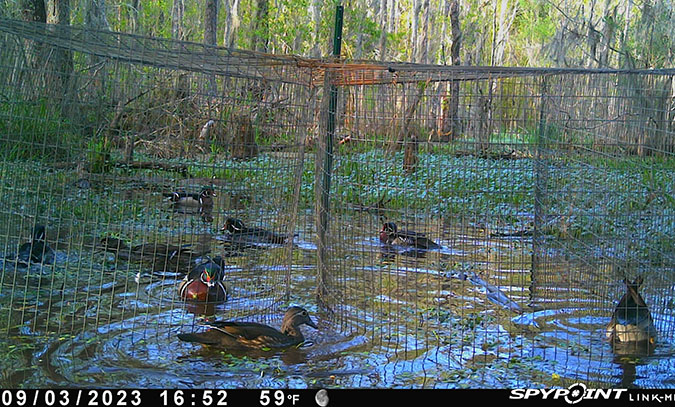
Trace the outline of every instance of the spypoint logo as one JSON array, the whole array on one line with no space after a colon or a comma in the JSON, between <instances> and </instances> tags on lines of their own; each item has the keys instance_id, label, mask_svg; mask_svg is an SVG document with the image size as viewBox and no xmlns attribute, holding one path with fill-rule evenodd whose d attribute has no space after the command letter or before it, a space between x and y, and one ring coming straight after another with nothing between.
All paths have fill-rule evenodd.
<instances>
[{"instance_id":1,"label":"spypoint logo","mask_svg":"<svg viewBox=\"0 0 675 407\"><path fill-rule=\"evenodd\" d=\"M536 398L540 397L544 400L551 399L563 399L569 404L575 404L582 400L594 400L603 399L608 400L613 399L617 400L621 398L621 394L627 391L627 389L589 389L582 383L574 383L566 389L512 389L509 399L523 399Z\"/></svg>"},{"instance_id":2,"label":"spypoint logo","mask_svg":"<svg viewBox=\"0 0 675 407\"><path fill-rule=\"evenodd\" d=\"M569 394L565 396L565 400L570 404L576 404L584 398L587 389L585 385L581 383L575 383L568 388Z\"/></svg>"}]
</instances>

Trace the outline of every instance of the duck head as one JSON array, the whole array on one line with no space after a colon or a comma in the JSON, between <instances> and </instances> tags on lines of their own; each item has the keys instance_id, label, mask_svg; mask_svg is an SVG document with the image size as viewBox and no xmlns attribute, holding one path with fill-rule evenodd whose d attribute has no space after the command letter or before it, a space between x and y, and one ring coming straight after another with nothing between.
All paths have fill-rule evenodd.
<instances>
[{"instance_id":1,"label":"duck head","mask_svg":"<svg viewBox=\"0 0 675 407\"><path fill-rule=\"evenodd\" d=\"M216 197L217 195L214 189L209 187L202 190L199 196L200 196L200 198L212 197Z\"/></svg>"},{"instance_id":2,"label":"duck head","mask_svg":"<svg viewBox=\"0 0 675 407\"><path fill-rule=\"evenodd\" d=\"M380 232L380 238L381 242L386 243L391 243L394 239L397 232L398 231L397 226L394 222L385 222Z\"/></svg>"},{"instance_id":3,"label":"duck head","mask_svg":"<svg viewBox=\"0 0 675 407\"><path fill-rule=\"evenodd\" d=\"M37 225L34 227L33 234L33 240L36 241L44 241L46 236L45 227L44 225Z\"/></svg>"},{"instance_id":4,"label":"duck head","mask_svg":"<svg viewBox=\"0 0 675 407\"><path fill-rule=\"evenodd\" d=\"M245 226L243 222L241 220L233 218L227 218L225 224L222 228L221 230L223 231L227 231L232 234L236 233L240 233L244 231L245 230Z\"/></svg>"},{"instance_id":5,"label":"duck head","mask_svg":"<svg viewBox=\"0 0 675 407\"><path fill-rule=\"evenodd\" d=\"M286 312L283 319L281 328L281 332L287 334L291 333L296 331L298 327L304 324L309 326L315 329L318 329L317 325L312 321L308 312L304 308L296 306L291 306Z\"/></svg>"},{"instance_id":6,"label":"duck head","mask_svg":"<svg viewBox=\"0 0 675 407\"><path fill-rule=\"evenodd\" d=\"M200 275L200 281L208 287L211 288L215 286L221 279L221 270L219 266L212 262L211 262L204 265L202 271Z\"/></svg>"}]
</instances>

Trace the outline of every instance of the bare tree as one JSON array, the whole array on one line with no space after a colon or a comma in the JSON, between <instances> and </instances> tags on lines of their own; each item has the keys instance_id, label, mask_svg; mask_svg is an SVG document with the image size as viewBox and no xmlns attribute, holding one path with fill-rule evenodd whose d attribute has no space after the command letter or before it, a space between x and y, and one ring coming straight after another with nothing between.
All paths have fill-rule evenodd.
<instances>
[{"instance_id":1,"label":"bare tree","mask_svg":"<svg viewBox=\"0 0 675 407\"><path fill-rule=\"evenodd\" d=\"M101 30L110 30L110 27L106 17L106 9L105 0L88 0L86 4L85 17L85 22L86 26L94 29Z\"/></svg>"},{"instance_id":2,"label":"bare tree","mask_svg":"<svg viewBox=\"0 0 675 407\"><path fill-rule=\"evenodd\" d=\"M380 6L378 15L380 19L379 23L381 31L380 36L378 41L379 59L383 61L386 60L386 44L388 29L388 25L387 23L388 19L387 15L388 8L387 6L388 0L380 0Z\"/></svg>"},{"instance_id":3,"label":"bare tree","mask_svg":"<svg viewBox=\"0 0 675 407\"><path fill-rule=\"evenodd\" d=\"M208 45L217 45L217 34L218 4L218 0L206 0L205 4L204 17L204 43Z\"/></svg>"},{"instance_id":4,"label":"bare tree","mask_svg":"<svg viewBox=\"0 0 675 407\"><path fill-rule=\"evenodd\" d=\"M204 43L208 45L217 46L217 32L218 0L206 0L204 14ZM211 94L216 94L217 86L215 75L209 75L208 88L208 92Z\"/></svg>"},{"instance_id":5,"label":"bare tree","mask_svg":"<svg viewBox=\"0 0 675 407\"><path fill-rule=\"evenodd\" d=\"M224 0L225 7L226 19L224 34L224 46L227 47L232 48L236 46L238 30L240 26L239 9L239 0Z\"/></svg>"},{"instance_id":6,"label":"bare tree","mask_svg":"<svg viewBox=\"0 0 675 407\"><path fill-rule=\"evenodd\" d=\"M68 50L60 48L52 48L48 62L49 66L47 73L48 77L47 82L52 93L53 98L61 102L61 108L65 116L72 112L68 109L69 105L70 95L69 83L73 72L73 59L72 52ZM46 21L48 24L61 25L70 25L70 4L69 0L47 0Z\"/></svg>"},{"instance_id":7,"label":"bare tree","mask_svg":"<svg viewBox=\"0 0 675 407\"><path fill-rule=\"evenodd\" d=\"M184 0L173 0L171 15L172 23L172 39L183 40L185 39L184 25L184 19L185 7Z\"/></svg>"},{"instance_id":8,"label":"bare tree","mask_svg":"<svg viewBox=\"0 0 675 407\"><path fill-rule=\"evenodd\" d=\"M419 40L417 47L419 51L418 50L417 57L417 61L421 63L429 63L429 47L430 25L430 0L423 0L422 7L422 18L423 28L420 30L421 32Z\"/></svg>"},{"instance_id":9,"label":"bare tree","mask_svg":"<svg viewBox=\"0 0 675 407\"><path fill-rule=\"evenodd\" d=\"M93 54L88 56L89 64L89 68L93 80L89 81L87 90L93 98L97 97L101 98L105 97L104 93L106 76L105 67L105 60ZM110 30L110 26L106 17L106 7L105 0L88 0L86 4L85 13L85 26L90 29L97 30Z\"/></svg>"},{"instance_id":10,"label":"bare tree","mask_svg":"<svg viewBox=\"0 0 675 407\"><path fill-rule=\"evenodd\" d=\"M321 57L321 48L320 43L319 34L321 23L321 9L322 1L318 0L312 0L311 8L312 24L312 43L313 41L312 47L309 54L313 57Z\"/></svg>"},{"instance_id":11,"label":"bare tree","mask_svg":"<svg viewBox=\"0 0 675 407\"><path fill-rule=\"evenodd\" d=\"M132 33L138 33L142 32L140 25L140 21L139 19L140 15L140 11L141 5L140 0L133 0L127 5L130 9L130 28Z\"/></svg>"},{"instance_id":12,"label":"bare tree","mask_svg":"<svg viewBox=\"0 0 675 407\"><path fill-rule=\"evenodd\" d=\"M610 65L609 59L610 51L612 47L616 25L615 24L618 6L610 7L610 0L606 0L604 18L603 16L604 26L602 32L601 43L601 47L598 54L598 67L606 67Z\"/></svg>"},{"instance_id":13,"label":"bare tree","mask_svg":"<svg viewBox=\"0 0 675 407\"><path fill-rule=\"evenodd\" d=\"M493 44L492 65L502 65L505 48L509 38L509 34L518 9L518 4L514 1L512 10L509 10L508 0L501 0L501 3L498 15L498 25L495 34L495 40Z\"/></svg>"},{"instance_id":14,"label":"bare tree","mask_svg":"<svg viewBox=\"0 0 675 407\"><path fill-rule=\"evenodd\" d=\"M440 137L441 141L449 141L456 138L460 129L458 113L459 101L459 81L453 81L449 83L450 91L449 97L445 97L441 99L441 126ZM462 36L459 17L459 0L450 0L450 18L452 35L451 54L452 64L456 66L460 66L460 52L462 40Z\"/></svg>"},{"instance_id":15,"label":"bare tree","mask_svg":"<svg viewBox=\"0 0 675 407\"><path fill-rule=\"evenodd\" d=\"M412 12L410 16L411 22L411 35L409 43L410 51L410 57L412 62L419 62L419 48L418 46L420 33L419 24L419 17L421 9L421 0L413 0L413 8Z\"/></svg>"},{"instance_id":16,"label":"bare tree","mask_svg":"<svg viewBox=\"0 0 675 407\"><path fill-rule=\"evenodd\" d=\"M37 22L46 23L46 12L44 0L22 0L20 4L22 19L29 22ZM40 66L42 58L40 54L42 48L39 43L32 41L25 41L25 47L29 65L34 68Z\"/></svg>"}]
</instances>

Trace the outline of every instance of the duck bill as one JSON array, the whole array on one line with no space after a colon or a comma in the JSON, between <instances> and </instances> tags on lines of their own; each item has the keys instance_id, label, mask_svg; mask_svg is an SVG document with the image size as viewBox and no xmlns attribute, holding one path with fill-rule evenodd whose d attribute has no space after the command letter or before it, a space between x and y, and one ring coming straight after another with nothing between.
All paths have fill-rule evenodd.
<instances>
[{"instance_id":1,"label":"duck bill","mask_svg":"<svg viewBox=\"0 0 675 407\"><path fill-rule=\"evenodd\" d=\"M319 329L317 325L310 319L309 319L304 323L307 325L313 328L318 330Z\"/></svg>"}]
</instances>

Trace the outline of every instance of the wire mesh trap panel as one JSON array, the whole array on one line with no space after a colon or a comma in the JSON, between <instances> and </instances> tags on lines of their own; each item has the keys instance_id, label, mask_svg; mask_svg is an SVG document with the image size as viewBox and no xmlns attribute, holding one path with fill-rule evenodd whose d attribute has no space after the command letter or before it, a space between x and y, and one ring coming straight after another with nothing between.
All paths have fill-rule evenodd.
<instances>
[{"instance_id":1,"label":"wire mesh trap panel","mask_svg":"<svg viewBox=\"0 0 675 407\"><path fill-rule=\"evenodd\" d=\"M382 352L395 361L389 368L390 380L396 384L450 387L462 385L507 387L537 383L549 386L565 386L580 380L598 386L630 385L668 387L673 368L670 356L673 338L673 182L673 71L656 74L545 70L423 67L392 64L386 67L342 67L331 72L339 91L330 209L331 218L325 269L326 297L340 316L356 317L371 341L380 345ZM659 338L649 361L619 363L624 354L607 340L613 314L627 288L623 281L645 281L637 290L649 308Z\"/></svg>"},{"instance_id":2,"label":"wire mesh trap panel","mask_svg":"<svg viewBox=\"0 0 675 407\"><path fill-rule=\"evenodd\" d=\"M289 292L291 277L308 267L309 251L296 248L312 240L300 197L305 138L313 132L315 90L311 89L309 70L288 59L130 35L2 20L0 24L0 147L1 153L0 244L2 276L0 321L4 347L13 350L4 367L3 387L29 384L36 386L73 383L176 386L170 375L187 376L188 365L175 365L175 360L196 350L196 346L185 347L176 334L199 330L204 318L250 320L279 326L284 310L293 300L315 312L316 307ZM112 367L152 366L160 376L113 372ZM222 278L226 288L203 288ZM210 269L208 276L193 271L201 267Z\"/></svg>"},{"instance_id":3,"label":"wire mesh trap panel","mask_svg":"<svg viewBox=\"0 0 675 407\"><path fill-rule=\"evenodd\" d=\"M0 145L2 181L0 195L0 330L8 355L2 367L5 387L89 384L130 387L225 386L463 387L564 386L579 380L608 388L618 383L668 387L672 344L674 112L672 72L600 72L531 69L455 68L401 64L339 63L268 55L123 34L0 20ZM284 310L292 303L307 308L321 329L303 329L310 345L281 352L223 352L178 340L180 333L201 332L204 320L251 320L279 327ZM658 336L652 354L623 365L605 336L616 306L627 289L624 278L636 285L650 311ZM227 294L217 290L204 301L185 283L197 268L208 268L206 279L222 274Z\"/></svg>"}]
</instances>

